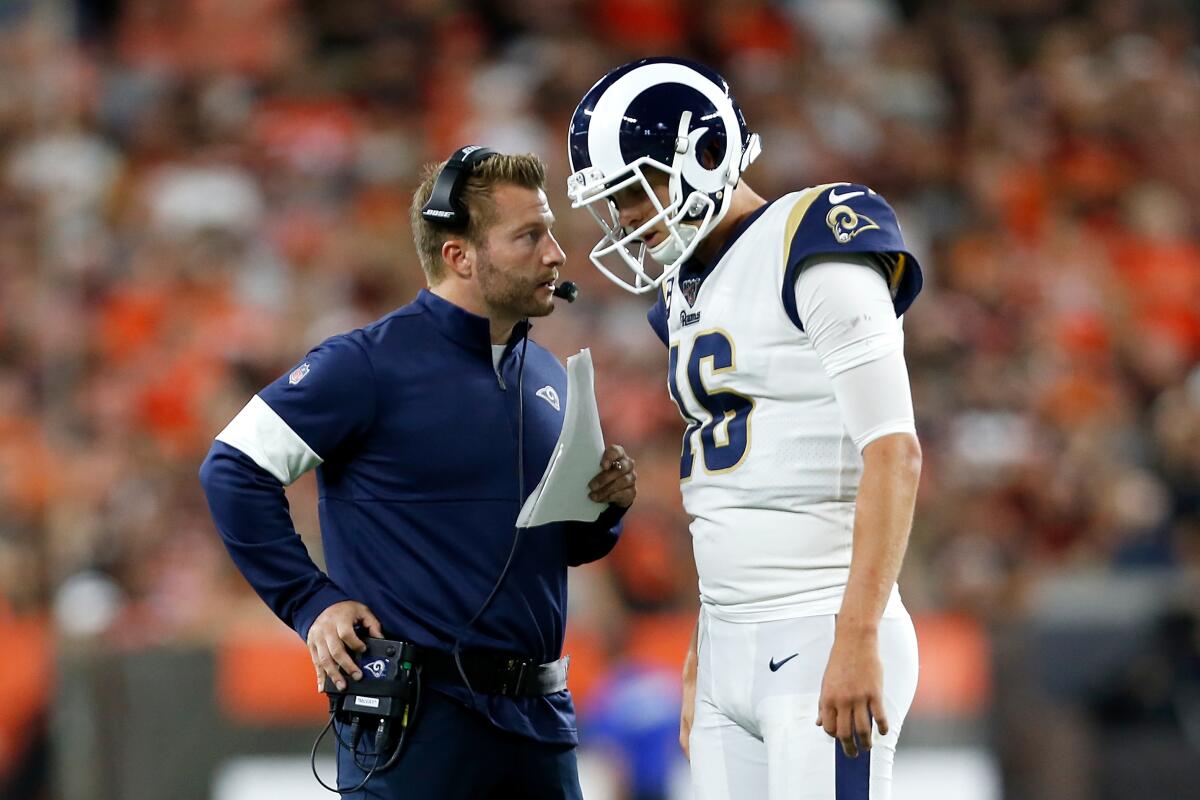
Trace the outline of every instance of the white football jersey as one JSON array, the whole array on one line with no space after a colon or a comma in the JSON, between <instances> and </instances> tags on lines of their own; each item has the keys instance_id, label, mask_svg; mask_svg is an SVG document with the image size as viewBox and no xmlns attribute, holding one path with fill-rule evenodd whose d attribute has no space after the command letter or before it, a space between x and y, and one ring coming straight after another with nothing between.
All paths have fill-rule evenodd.
<instances>
[{"instance_id":1,"label":"white football jersey","mask_svg":"<svg viewBox=\"0 0 1200 800\"><path fill-rule=\"evenodd\" d=\"M795 312L794 285L801 263L811 255L874 252L894 254L898 260L891 287L898 316L920 289L919 267L905 249L891 208L873 191L853 184L832 184L794 192L766 206L733 234L717 260L701 275L684 268L667 282L649 318L670 349L668 387L687 424L681 460L682 495L689 516L702 601L713 614L735 621L760 621L838 612L848 576L856 498L862 467L861 455L845 428L831 383ZM895 589L884 616L905 614Z\"/></svg>"}]
</instances>

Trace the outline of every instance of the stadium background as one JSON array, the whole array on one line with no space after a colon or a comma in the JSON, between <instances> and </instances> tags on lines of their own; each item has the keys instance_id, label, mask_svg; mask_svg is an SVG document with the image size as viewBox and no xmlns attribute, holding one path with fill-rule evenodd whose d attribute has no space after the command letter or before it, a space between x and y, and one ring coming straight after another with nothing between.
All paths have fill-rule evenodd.
<instances>
[{"instance_id":1,"label":"stadium background","mask_svg":"<svg viewBox=\"0 0 1200 800\"><path fill-rule=\"evenodd\" d=\"M211 526L195 475L210 439L257 388L290 368L308 346L406 303L422 284L406 217L419 166L469 142L540 154L550 164L550 198L581 302L538 324L538 338L561 357L592 347L606 434L636 455L641 487L621 545L606 561L573 572L569 641L590 797L683 797L675 738L679 665L696 609L695 575L676 481L680 423L662 385L663 353L644 323L645 303L610 285L586 262L595 224L564 201L566 123L577 99L606 69L643 54L695 56L725 72L766 152L746 177L766 197L831 179L866 182L890 199L926 269L926 290L906 319L908 357L926 466L901 590L921 632L922 684L902 742L897 798L1193 798L1200 781L1200 215L1200 54L1195 3L1158 0L740 0L441 0L2 0L0 15L0 629L7 665L0 686L0 798L299 797L316 789L300 759L323 719L304 648L260 603L233 568ZM312 475L289 490L294 518L311 549L319 545Z\"/></svg>"}]
</instances>

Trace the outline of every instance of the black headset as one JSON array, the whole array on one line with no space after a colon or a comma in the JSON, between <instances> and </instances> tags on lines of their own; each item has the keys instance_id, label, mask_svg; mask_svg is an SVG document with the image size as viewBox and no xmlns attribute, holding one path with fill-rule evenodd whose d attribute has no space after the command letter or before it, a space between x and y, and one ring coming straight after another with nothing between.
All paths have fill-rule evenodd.
<instances>
[{"instance_id":1,"label":"black headset","mask_svg":"<svg viewBox=\"0 0 1200 800\"><path fill-rule=\"evenodd\" d=\"M482 146L470 145L458 149L449 159L437 178L429 200L422 208L421 214L426 221L456 230L465 230L469 222L468 210L461 197L462 189L475 166L496 154L492 149Z\"/></svg>"}]
</instances>

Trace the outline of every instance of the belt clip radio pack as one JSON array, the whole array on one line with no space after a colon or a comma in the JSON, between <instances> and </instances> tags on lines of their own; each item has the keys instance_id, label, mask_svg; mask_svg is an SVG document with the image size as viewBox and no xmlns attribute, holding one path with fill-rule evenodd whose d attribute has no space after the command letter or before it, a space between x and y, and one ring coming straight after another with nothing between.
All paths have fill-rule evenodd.
<instances>
[{"instance_id":1,"label":"belt clip radio pack","mask_svg":"<svg viewBox=\"0 0 1200 800\"><path fill-rule=\"evenodd\" d=\"M394 765L401 754L406 734L416 722L421 686L421 664L418 649L409 643L365 636L359 636L367 647L363 653L349 652L362 674L360 681L345 675L345 689L339 689L330 677L325 677L322 689L329 699L330 720L313 746L312 759L313 774L324 788L342 794L359 791L375 773L385 771ZM315 755L320 741L334 724L339 722L343 730L335 732L338 747L347 747L351 752L356 765L367 773L359 785L349 789L333 788L324 783L316 772ZM374 728L374 748L366 753L358 749L362 734ZM370 763L361 763L360 758L373 759ZM342 739L348 731L349 741Z\"/></svg>"},{"instance_id":2,"label":"belt clip radio pack","mask_svg":"<svg viewBox=\"0 0 1200 800\"><path fill-rule=\"evenodd\" d=\"M362 637L368 648L362 653L350 653L364 676L357 681L351 676L346 677L346 688L340 691L327 674L322 691L329 697L331 711L341 721L348 721L349 714L360 714L391 719L403 718L414 695L417 660L416 646L408 643L370 637Z\"/></svg>"}]
</instances>

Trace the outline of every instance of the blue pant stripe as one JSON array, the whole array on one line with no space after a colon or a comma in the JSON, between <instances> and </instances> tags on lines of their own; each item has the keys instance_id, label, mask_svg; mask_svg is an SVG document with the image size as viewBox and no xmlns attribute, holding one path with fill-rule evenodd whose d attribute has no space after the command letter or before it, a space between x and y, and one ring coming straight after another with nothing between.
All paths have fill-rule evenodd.
<instances>
[{"instance_id":1,"label":"blue pant stripe","mask_svg":"<svg viewBox=\"0 0 1200 800\"><path fill-rule=\"evenodd\" d=\"M855 758L846 757L839 741L834 740L833 744L835 752L835 800L869 800L870 773L871 755L870 751L859 749L859 755Z\"/></svg>"}]
</instances>

